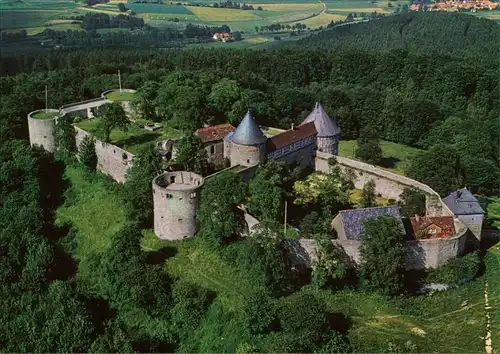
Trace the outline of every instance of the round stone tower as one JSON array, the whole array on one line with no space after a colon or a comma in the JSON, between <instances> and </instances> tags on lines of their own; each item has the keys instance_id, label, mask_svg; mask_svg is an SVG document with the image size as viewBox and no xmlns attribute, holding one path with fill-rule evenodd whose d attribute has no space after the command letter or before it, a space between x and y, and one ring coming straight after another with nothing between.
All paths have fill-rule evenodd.
<instances>
[{"instance_id":1,"label":"round stone tower","mask_svg":"<svg viewBox=\"0 0 500 354\"><path fill-rule=\"evenodd\" d=\"M199 200L200 190L204 182L204 178L197 174L185 171L178 171L174 172L166 172L154 178L153 183L154 217L154 232L160 239L177 240L193 236L197 232L196 213L196 208Z\"/></svg>"},{"instance_id":2,"label":"round stone tower","mask_svg":"<svg viewBox=\"0 0 500 354\"><path fill-rule=\"evenodd\" d=\"M265 146L267 138L262 132L257 124L248 111L234 132L229 133L224 139L224 157L229 159L231 163L231 166L239 165L244 166L251 166L265 161Z\"/></svg>"},{"instance_id":3,"label":"round stone tower","mask_svg":"<svg viewBox=\"0 0 500 354\"><path fill-rule=\"evenodd\" d=\"M47 152L55 152L55 140L54 133L59 110L55 109L40 110L34 111L28 114L29 141L32 146L37 145L43 147Z\"/></svg>"},{"instance_id":4,"label":"round stone tower","mask_svg":"<svg viewBox=\"0 0 500 354\"><path fill-rule=\"evenodd\" d=\"M302 123L301 125L311 122L315 122L315 127L318 133L317 136L317 149L322 152L335 155L338 155L338 146L340 138L340 129L336 121L328 115L320 104L316 103L314 110L309 115Z\"/></svg>"}]
</instances>

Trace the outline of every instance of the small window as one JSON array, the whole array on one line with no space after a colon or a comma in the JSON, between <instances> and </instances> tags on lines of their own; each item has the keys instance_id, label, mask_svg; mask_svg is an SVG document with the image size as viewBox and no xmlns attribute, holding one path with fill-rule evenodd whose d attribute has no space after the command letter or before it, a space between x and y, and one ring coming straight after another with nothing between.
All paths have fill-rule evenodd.
<instances>
[{"instance_id":1,"label":"small window","mask_svg":"<svg viewBox=\"0 0 500 354\"><path fill-rule=\"evenodd\" d=\"M170 183L175 183L175 176L170 176Z\"/></svg>"},{"instance_id":2,"label":"small window","mask_svg":"<svg viewBox=\"0 0 500 354\"><path fill-rule=\"evenodd\" d=\"M250 163L250 160L248 158L246 162L249 163Z\"/></svg>"},{"instance_id":3,"label":"small window","mask_svg":"<svg viewBox=\"0 0 500 354\"><path fill-rule=\"evenodd\" d=\"M172 199L173 198L172 194L167 193L166 197L167 195L167 199Z\"/></svg>"},{"instance_id":4,"label":"small window","mask_svg":"<svg viewBox=\"0 0 500 354\"><path fill-rule=\"evenodd\" d=\"M192 192L194 193L191 193L190 197L193 199L194 198L196 198L196 192Z\"/></svg>"},{"instance_id":5,"label":"small window","mask_svg":"<svg viewBox=\"0 0 500 354\"><path fill-rule=\"evenodd\" d=\"M128 158L127 154L123 153L122 155L122 159L125 160L129 159Z\"/></svg>"},{"instance_id":6,"label":"small window","mask_svg":"<svg viewBox=\"0 0 500 354\"><path fill-rule=\"evenodd\" d=\"M178 219L178 221L182 221L184 219Z\"/></svg>"},{"instance_id":7,"label":"small window","mask_svg":"<svg viewBox=\"0 0 500 354\"><path fill-rule=\"evenodd\" d=\"M43 138L47 138L47 136L43 136Z\"/></svg>"},{"instance_id":8,"label":"small window","mask_svg":"<svg viewBox=\"0 0 500 354\"><path fill-rule=\"evenodd\" d=\"M116 153L116 151L117 150L113 149L113 153Z\"/></svg>"},{"instance_id":9,"label":"small window","mask_svg":"<svg viewBox=\"0 0 500 354\"><path fill-rule=\"evenodd\" d=\"M210 154L214 154L215 152L215 145L211 145L210 148Z\"/></svg>"}]
</instances>

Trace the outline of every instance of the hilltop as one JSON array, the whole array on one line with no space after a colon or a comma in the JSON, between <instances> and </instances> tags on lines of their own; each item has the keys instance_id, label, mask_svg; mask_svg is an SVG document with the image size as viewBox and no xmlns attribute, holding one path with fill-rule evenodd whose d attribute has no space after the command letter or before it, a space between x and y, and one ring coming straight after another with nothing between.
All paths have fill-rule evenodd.
<instances>
[{"instance_id":1,"label":"hilltop","mask_svg":"<svg viewBox=\"0 0 500 354\"><path fill-rule=\"evenodd\" d=\"M290 45L302 47L310 47L333 48L339 50L388 51L400 49L419 55L432 56L436 55L457 57L477 62L490 64L498 62L498 39L500 35L500 26L494 21L462 14L440 13L410 13L405 15L391 16L356 24L336 27L298 41Z\"/></svg>"}]
</instances>

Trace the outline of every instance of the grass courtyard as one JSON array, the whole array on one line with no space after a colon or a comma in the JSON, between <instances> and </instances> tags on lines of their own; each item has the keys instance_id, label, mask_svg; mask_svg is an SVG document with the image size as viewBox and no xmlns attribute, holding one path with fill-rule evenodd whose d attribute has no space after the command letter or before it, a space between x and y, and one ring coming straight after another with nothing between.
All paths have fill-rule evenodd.
<instances>
[{"instance_id":1,"label":"grass courtyard","mask_svg":"<svg viewBox=\"0 0 500 354\"><path fill-rule=\"evenodd\" d=\"M146 145L170 138L178 138L182 137L182 133L179 130L172 128L163 123L163 127L155 131L149 131L141 127L139 123L136 122L131 124L126 131L116 129L111 132L110 139L110 143L111 143L121 148L134 154L141 150ZM99 117L91 120L84 120L74 124L78 127L94 135L95 135L98 129Z\"/></svg>"},{"instance_id":2,"label":"grass courtyard","mask_svg":"<svg viewBox=\"0 0 500 354\"><path fill-rule=\"evenodd\" d=\"M33 118L44 120L51 119L55 118L57 116L57 112L53 112L49 111L48 112L42 111L40 111L32 115Z\"/></svg>"},{"instance_id":3,"label":"grass courtyard","mask_svg":"<svg viewBox=\"0 0 500 354\"><path fill-rule=\"evenodd\" d=\"M108 100L121 102L122 101L131 101L133 98L135 94L136 93L130 92L121 92L120 94L119 90L115 91L114 91L106 95L106 97Z\"/></svg>"}]
</instances>

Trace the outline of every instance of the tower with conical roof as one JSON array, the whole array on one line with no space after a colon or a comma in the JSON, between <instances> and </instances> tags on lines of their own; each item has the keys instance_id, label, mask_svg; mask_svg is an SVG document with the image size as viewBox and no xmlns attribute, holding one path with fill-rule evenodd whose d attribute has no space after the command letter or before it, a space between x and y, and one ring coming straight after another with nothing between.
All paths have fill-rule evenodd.
<instances>
[{"instance_id":1,"label":"tower with conical roof","mask_svg":"<svg viewBox=\"0 0 500 354\"><path fill-rule=\"evenodd\" d=\"M249 111L248 111L234 132L229 133L224 139L224 157L230 160L231 166L239 165L244 166L250 166L264 162L265 156L265 145L267 138L262 132Z\"/></svg>"},{"instance_id":2,"label":"tower with conical roof","mask_svg":"<svg viewBox=\"0 0 500 354\"><path fill-rule=\"evenodd\" d=\"M340 129L335 119L328 116L320 103L316 103L315 108L302 123L301 125L311 122L314 122L317 133L317 149L322 152L335 155L338 155L338 146L340 138Z\"/></svg>"}]
</instances>

